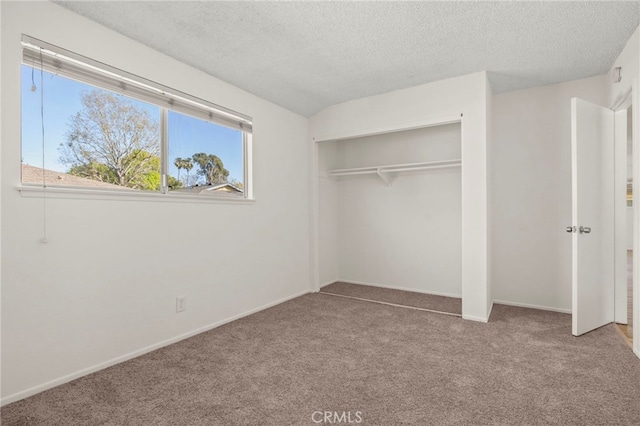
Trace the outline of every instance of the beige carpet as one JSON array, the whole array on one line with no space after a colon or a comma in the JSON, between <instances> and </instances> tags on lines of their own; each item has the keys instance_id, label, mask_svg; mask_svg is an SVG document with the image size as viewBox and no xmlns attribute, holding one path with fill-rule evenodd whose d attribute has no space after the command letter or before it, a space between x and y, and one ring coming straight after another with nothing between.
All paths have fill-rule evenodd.
<instances>
[{"instance_id":1,"label":"beige carpet","mask_svg":"<svg viewBox=\"0 0 640 426\"><path fill-rule=\"evenodd\" d=\"M394 304L454 314L461 315L462 311L462 303L460 298L447 297L407 291L401 291L371 286L340 282L336 282L321 288L320 292L325 293L358 298L381 302Z\"/></svg>"},{"instance_id":2,"label":"beige carpet","mask_svg":"<svg viewBox=\"0 0 640 426\"><path fill-rule=\"evenodd\" d=\"M611 324L579 338L572 337L570 315L496 305L489 324L465 321L461 318L319 294L309 294L205 333L2 408L1 425L311 425L314 411L351 412L353 421L359 411L363 425L640 425L640 363Z\"/></svg>"}]
</instances>

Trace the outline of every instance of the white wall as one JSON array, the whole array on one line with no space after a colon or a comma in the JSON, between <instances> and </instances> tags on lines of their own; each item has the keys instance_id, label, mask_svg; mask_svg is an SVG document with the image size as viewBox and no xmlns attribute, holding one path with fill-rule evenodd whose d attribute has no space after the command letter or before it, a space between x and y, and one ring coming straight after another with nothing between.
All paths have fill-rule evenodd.
<instances>
[{"instance_id":1,"label":"white wall","mask_svg":"<svg viewBox=\"0 0 640 426\"><path fill-rule=\"evenodd\" d=\"M493 196L492 192L492 188L489 184L490 172L493 166L493 159L489 148L493 142L494 137L493 114L493 93L487 75L486 94L486 111L487 115L486 120L487 125L486 134L487 145L488 145L486 156L487 180L487 274L488 278L487 293L487 310L490 312L494 302L493 277L493 271L492 266L494 262L494 254L492 251L493 240L496 229L494 225L492 208L493 206L491 200Z\"/></svg>"},{"instance_id":2,"label":"white wall","mask_svg":"<svg viewBox=\"0 0 640 426\"><path fill-rule=\"evenodd\" d=\"M461 297L461 168L448 168L395 174L391 176L392 182L388 187L376 174L342 177L333 183L337 188L336 197L323 193L320 198L321 210L337 198L333 212L337 215L337 236L333 249L337 254L338 280ZM325 150L334 151L333 163L320 165L320 174L325 169L376 166L459 159L461 154L460 123L345 140L320 143L321 158L326 158ZM325 235L325 227L331 229L336 219L327 217L319 234ZM321 191L326 191L323 184Z\"/></svg>"},{"instance_id":3,"label":"white wall","mask_svg":"<svg viewBox=\"0 0 640 426\"><path fill-rule=\"evenodd\" d=\"M609 84L609 106L613 108L618 107L627 94L631 93L633 107L631 120L633 129L633 162L636 166L640 164L640 149L638 136L640 132L640 109L638 105L640 101L640 29L638 27L610 69L622 67L622 82ZM640 220L640 213L635 209L632 227L634 242L634 252L633 261L634 265L633 278L634 285L633 298L633 320L634 324L640 324L640 266ZM633 351L640 358L640 327L633 327ZM640 180L640 167L634 167L633 172L634 187Z\"/></svg>"},{"instance_id":4,"label":"white wall","mask_svg":"<svg viewBox=\"0 0 640 426\"><path fill-rule=\"evenodd\" d=\"M334 140L315 145L318 155L318 168L319 172L317 181L318 187L318 220L320 225L318 231L318 248L319 252L318 263L319 276L318 283L320 287L340 280L339 266L340 254L339 246L340 242L338 232L338 181L327 176L326 170L333 168L337 161L337 144Z\"/></svg>"},{"instance_id":5,"label":"white wall","mask_svg":"<svg viewBox=\"0 0 640 426\"><path fill-rule=\"evenodd\" d=\"M2 109L2 102L0 101L0 163L1 165L2 159L2 128L3 128L2 124L3 120ZM0 321L2 317L2 275L2 263L0 260ZM2 244L3 236L2 227L3 229L2 220L2 210L0 207L0 259L2 259ZM0 322L0 366L2 362L1 340L2 332ZM0 173L0 201L2 198L3 191L2 188L2 173ZM0 100L3 98L2 85L0 81ZM2 45L2 31L0 31L0 50ZM2 69L2 56L0 53L0 73ZM2 21L2 8L0 5L0 24ZM2 370L0 367L0 383L2 382ZM1 399L1 392L0 397Z\"/></svg>"},{"instance_id":6,"label":"white wall","mask_svg":"<svg viewBox=\"0 0 640 426\"><path fill-rule=\"evenodd\" d=\"M626 246L627 250L633 250L633 207L627 207L626 214L626 222L627 226L626 239Z\"/></svg>"},{"instance_id":7,"label":"white wall","mask_svg":"<svg viewBox=\"0 0 640 426\"><path fill-rule=\"evenodd\" d=\"M639 57L640 47L640 28L638 28L630 38L622 51L610 69L612 70L617 67L621 67L622 80L618 83L607 85L608 97L606 105L612 107L623 97L637 78L640 72L640 61ZM610 70L609 75L612 74Z\"/></svg>"},{"instance_id":8,"label":"white wall","mask_svg":"<svg viewBox=\"0 0 640 426\"><path fill-rule=\"evenodd\" d=\"M309 290L310 283L308 175L309 171L308 120L162 55L49 2L2 2L2 81L2 165L1 169L2 269L2 402L6 403L177 338ZM23 198L16 189L20 174L20 37L23 33L254 117L254 161L255 203L242 205L218 203L177 203L136 200L123 201L99 198L63 199L52 197L46 201L49 244L42 244L43 202L40 198ZM187 297L187 312L175 314L175 299L179 294Z\"/></svg>"},{"instance_id":9,"label":"white wall","mask_svg":"<svg viewBox=\"0 0 640 426\"><path fill-rule=\"evenodd\" d=\"M465 76L454 78L348 102L329 107L310 118L310 134L313 141L328 140L361 134L371 134L382 128L411 128L413 124L428 119L445 116L464 115L462 123L462 158L463 162L462 179L462 275L463 317L481 321L488 320L491 302L488 297L487 264L487 201L486 197L487 95L487 73L481 72ZM312 208L317 208L317 200Z\"/></svg>"},{"instance_id":10,"label":"white wall","mask_svg":"<svg viewBox=\"0 0 640 426\"><path fill-rule=\"evenodd\" d=\"M490 145L491 168L490 177L492 223L491 244L492 261L491 266L494 301L571 312L571 239L564 229L571 224L571 155L570 98L577 97L602 105L607 104L607 76L598 76L585 79L502 94L493 96L493 138Z\"/></svg>"},{"instance_id":11,"label":"white wall","mask_svg":"<svg viewBox=\"0 0 640 426\"><path fill-rule=\"evenodd\" d=\"M627 179L633 179L633 151L632 147L633 141L633 130L632 126L633 120L633 108L631 107L627 109L627 175ZM626 210L626 230L625 228L627 250L633 250L633 207L627 207ZM635 192L634 186L632 184L632 191ZM625 196L626 194L626 186L625 188ZM626 256L625 258L625 265L626 263ZM626 274L626 267L625 269L625 276Z\"/></svg>"}]
</instances>

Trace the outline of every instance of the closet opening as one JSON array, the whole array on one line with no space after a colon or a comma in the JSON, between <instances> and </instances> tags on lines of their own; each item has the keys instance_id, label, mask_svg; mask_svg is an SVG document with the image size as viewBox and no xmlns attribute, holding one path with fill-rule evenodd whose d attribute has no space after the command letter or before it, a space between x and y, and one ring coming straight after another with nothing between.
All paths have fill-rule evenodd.
<instances>
[{"instance_id":1,"label":"closet opening","mask_svg":"<svg viewBox=\"0 0 640 426\"><path fill-rule=\"evenodd\" d=\"M339 296L461 316L462 278L462 177L461 122L457 121L427 127L337 140L317 141L318 181L318 247L320 292Z\"/></svg>"},{"instance_id":2,"label":"closet opening","mask_svg":"<svg viewBox=\"0 0 640 426\"><path fill-rule=\"evenodd\" d=\"M626 227L622 235L625 244L624 271L627 273L621 274L621 279L616 284L616 324L622 335L630 346L632 346L633 340L633 260L634 233L633 230L634 224L633 220L635 205L634 199L633 160L633 122L632 106L630 105L626 110L626 153L626 157L624 163L624 171L626 175L625 202L626 202L625 215Z\"/></svg>"}]
</instances>

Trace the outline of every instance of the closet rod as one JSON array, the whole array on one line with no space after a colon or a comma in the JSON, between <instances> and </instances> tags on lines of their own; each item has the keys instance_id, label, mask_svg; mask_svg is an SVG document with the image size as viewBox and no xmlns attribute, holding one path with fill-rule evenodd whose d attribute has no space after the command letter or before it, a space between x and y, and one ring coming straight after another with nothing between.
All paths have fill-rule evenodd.
<instances>
[{"instance_id":1,"label":"closet rod","mask_svg":"<svg viewBox=\"0 0 640 426\"><path fill-rule=\"evenodd\" d=\"M355 175L362 174L368 174L382 172L395 172L432 169L436 168L457 167L461 166L461 159L456 159L454 160L449 160L428 162L399 164L382 166L374 166L354 168L328 170L327 173L333 176Z\"/></svg>"},{"instance_id":2,"label":"closet rod","mask_svg":"<svg viewBox=\"0 0 640 426\"><path fill-rule=\"evenodd\" d=\"M382 167L379 169L383 172L399 172L406 171L421 170L434 169L454 167L461 167L461 161L456 163L437 165L422 166L404 167L394 168L386 167Z\"/></svg>"}]
</instances>

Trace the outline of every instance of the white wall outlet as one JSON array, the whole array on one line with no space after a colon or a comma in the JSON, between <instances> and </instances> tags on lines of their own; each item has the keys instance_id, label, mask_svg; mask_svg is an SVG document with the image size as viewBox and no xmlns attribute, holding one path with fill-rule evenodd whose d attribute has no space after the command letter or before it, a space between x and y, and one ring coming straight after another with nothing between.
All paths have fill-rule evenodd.
<instances>
[{"instance_id":1,"label":"white wall outlet","mask_svg":"<svg viewBox=\"0 0 640 426\"><path fill-rule=\"evenodd\" d=\"M186 296L178 296L176 299L176 312L182 312L186 310Z\"/></svg>"}]
</instances>

